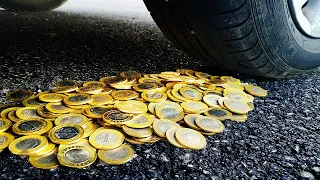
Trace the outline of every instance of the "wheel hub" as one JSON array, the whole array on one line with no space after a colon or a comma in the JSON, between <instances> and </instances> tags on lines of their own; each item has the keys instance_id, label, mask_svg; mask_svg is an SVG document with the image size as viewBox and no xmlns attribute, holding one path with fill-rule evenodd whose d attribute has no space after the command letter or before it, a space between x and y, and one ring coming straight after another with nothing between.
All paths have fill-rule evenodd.
<instances>
[{"instance_id":1,"label":"wheel hub","mask_svg":"<svg viewBox=\"0 0 320 180\"><path fill-rule=\"evenodd\" d=\"M320 0L288 0L291 13L293 17L293 19L298 28L305 34L312 37L316 38L320 38Z\"/></svg>"}]
</instances>

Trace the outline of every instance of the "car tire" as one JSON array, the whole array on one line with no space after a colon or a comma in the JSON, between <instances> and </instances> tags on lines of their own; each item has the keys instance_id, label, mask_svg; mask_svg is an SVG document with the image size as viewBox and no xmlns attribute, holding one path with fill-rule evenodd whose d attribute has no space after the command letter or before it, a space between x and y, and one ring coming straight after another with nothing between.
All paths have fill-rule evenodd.
<instances>
[{"instance_id":1,"label":"car tire","mask_svg":"<svg viewBox=\"0 0 320 180\"><path fill-rule=\"evenodd\" d=\"M60 6L68 0L0 0L0 7L10 11L26 11L30 12L41 11L47 11L52 10Z\"/></svg>"}]
</instances>

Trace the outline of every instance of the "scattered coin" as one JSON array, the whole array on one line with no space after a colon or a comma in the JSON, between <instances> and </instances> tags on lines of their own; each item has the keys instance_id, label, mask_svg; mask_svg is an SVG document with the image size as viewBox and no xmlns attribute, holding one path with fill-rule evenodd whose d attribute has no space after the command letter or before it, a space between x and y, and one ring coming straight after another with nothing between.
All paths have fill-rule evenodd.
<instances>
[{"instance_id":1,"label":"scattered coin","mask_svg":"<svg viewBox=\"0 0 320 180\"><path fill-rule=\"evenodd\" d=\"M108 164L113 165L119 165L124 164L128 162L132 159L134 155L134 151L130 146L123 144L121 146L115 149L107 150L99 150L98 152L98 156L100 160Z\"/></svg>"},{"instance_id":2,"label":"scattered coin","mask_svg":"<svg viewBox=\"0 0 320 180\"><path fill-rule=\"evenodd\" d=\"M12 141L9 146L9 150L14 154L19 155L31 156L35 154L43 149L48 145L48 141L46 137L38 135L32 135L28 136L23 136Z\"/></svg>"},{"instance_id":3,"label":"scattered coin","mask_svg":"<svg viewBox=\"0 0 320 180\"><path fill-rule=\"evenodd\" d=\"M169 141L169 143L176 147L181 148L187 148L185 147L179 143L176 139L175 133L180 129L182 128L172 128L168 130L165 135L167 140Z\"/></svg>"},{"instance_id":4,"label":"scattered coin","mask_svg":"<svg viewBox=\"0 0 320 180\"><path fill-rule=\"evenodd\" d=\"M17 91L12 91L7 94L7 98L12 101L22 101L27 98L33 95L33 92L32 91L24 90L15 90Z\"/></svg>"},{"instance_id":5,"label":"scattered coin","mask_svg":"<svg viewBox=\"0 0 320 180\"><path fill-rule=\"evenodd\" d=\"M170 129L173 128L180 128L180 125L175 122L168 120L160 119L162 120L158 120L153 123L153 127L154 131L157 135L161 137L165 137L166 132Z\"/></svg>"},{"instance_id":6,"label":"scattered coin","mask_svg":"<svg viewBox=\"0 0 320 180\"><path fill-rule=\"evenodd\" d=\"M148 92L143 92L141 95L142 98L147 101L150 102L156 103L157 102L161 102L167 99L167 94L163 92L159 91L161 92L157 92L147 91Z\"/></svg>"},{"instance_id":7,"label":"scattered coin","mask_svg":"<svg viewBox=\"0 0 320 180\"><path fill-rule=\"evenodd\" d=\"M184 112L193 113L200 113L198 114L202 113L208 109L208 107L205 103L198 101L186 101L182 103L181 102L181 107L186 111Z\"/></svg>"},{"instance_id":8,"label":"scattered coin","mask_svg":"<svg viewBox=\"0 0 320 180\"><path fill-rule=\"evenodd\" d=\"M5 132L7 130L11 127L12 123L10 120L2 118L0 118L0 132Z\"/></svg>"},{"instance_id":9,"label":"scattered coin","mask_svg":"<svg viewBox=\"0 0 320 180\"><path fill-rule=\"evenodd\" d=\"M127 135L138 138L143 138L151 136L153 132L151 128L147 127L148 128L131 128L125 125L124 126L123 124L122 129Z\"/></svg>"},{"instance_id":10,"label":"scattered coin","mask_svg":"<svg viewBox=\"0 0 320 180\"><path fill-rule=\"evenodd\" d=\"M80 140L82 137L84 133L84 131L82 127L78 125L70 124L61 124L57 126L56 126L49 131L48 135L50 139L53 143L60 144L71 144L76 142Z\"/></svg>"},{"instance_id":11,"label":"scattered coin","mask_svg":"<svg viewBox=\"0 0 320 180\"><path fill-rule=\"evenodd\" d=\"M181 145L191 149L193 149L197 150L202 149L206 147L206 140L204 136L200 133L198 131L186 128L182 128L178 130L177 130L175 134L176 139Z\"/></svg>"},{"instance_id":12,"label":"scattered coin","mask_svg":"<svg viewBox=\"0 0 320 180\"><path fill-rule=\"evenodd\" d=\"M65 148L58 152L57 157L58 160L60 164L68 167L79 168L84 168L90 165L95 161L97 157L96 150L95 150L92 148L85 146L69 146Z\"/></svg>"},{"instance_id":13,"label":"scattered coin","mask_svg":"<svg viewBox=\"0 0 320 180\"><path fill-rule=\"evenodd\" d=\"M75 124L81 126L85 125L88 121L88 118L86 116L79 114L67 114L65 115L59 116L55 121L54 123L57 125L64 124Z\"/></svg>"},{"instance_id":14,"label":"scattered coin","mask_svg":"<svg viewBox=\"0 0 320 180\"><path fill-rule=\"evenodd\" d=\"M156 115L161 119L166 119L171 120L177 122L183 119L184 117L184 113L182 108L179 104L172 102L163 102L159 104L155 107L155 109Z\"/></svg>"},{"instance_id":15,"label":"scattered coin","mask_svg":"<svg viewBox=\"0 0 320 180\"><path fill-rule=\"evenodd\" d=\"M133 114L124 113L117 110L112 110L103 114L103 120L107 123L113 125L120 125L125 124L131 122L134 116L133 115Z\"/></svg>"},{"instance_id":16,"label":"scattered coin","mask_svg":"<svg viewBox=\"0 0 320 180\"><path fill-rule=\"evenodd\" d=\"M9 145L15 138L14 136L8 133L2 132L0 132L0 150L2 150L9 146Z\"/></svg>"},{"instance_id":17,"label":"scattered coin","mask_svg":"<svg viewBox=\"0 0 320 180\"><path fill-rule=\"evenodd\" d=\"M218 100L222 97L218 95L208 94L209 95L205 95L203 98L203 100L208 106L215 107L220 107L218 101Z\"/></svg>"},{"instance_id":18,"label":"scattered coin","mask_svg":"<svg viewBox=\"0 0 320 180\"><path fill-rule=\"evenodd\" d=\"M92 99L92 96L88 94L74 94L76 95L71 95L67 97L64 98L64 103L68 105L81 105L89 103Z\"/></svg>"},{"instance_id":19,"label":"scattered coin","mask_svg":"<svg viewBox=\"0 0 320 180\"><path fill-rule=\"evenodd\" d=\"M247 114L251 109L249 105L245 102L240 100L232 99L228 98L230 99L225 100L224 103L225 107L230 111L237 114Z\"/></svg>"},{"instance_id":20,"label":"scattered coin","mask_svg":"<svg viewBox=\"0 0 320 180\"><path fill-rule=\"evenodd\" d=\"M22 120L14 124L12 127L13 132L18 135L40 135L45 133L49 131L53 126L52 122L42 119L30 119L26 120Z\"/></svg>"},{"instance_id":21,"label":"scattered coin","mask_svg":"<svg viewBox=\"0 0 320 180\"><path fill-rule=\"evenodd\" d=\"M136 92L132 90L118 90L113 92L112 91L112 96L114 99L121 100L130 100L134 99L140 95Z\"/></svg>"},{"instance_id":22,"label":"scattered coin","mask_svg":"<svg viewBox=\"0 0 320 180\"><path fill-rule=\"evenodd\" d=\"M39 116L37 112L38 108L39 107L23 107L25 108L20 108L16 110L16 116L20 119L26 120L29 119L41 119L43 118Z\"/></svg>"},{"instance_id":23,"label":"scattered coin","mask_svg":"<svg viewBox=\"0 0 320 180\"><path fill-rule=\"evenodd\" d=\"M70 112L73 110L62 103L60 102L57 103L49 103L45 106L47 110L53 113L61 114L65 114Z\"/></svg>"},{"instance_id":24,"label":"scattered coin","mask_svg":"<svg viewBox=\"0 0 320 180\"><path fill-rule=\"evenodd\" d=\"M245 90L252 95L260 97L264 97L268 95L268 92L262 88L257 86L250 85L246 85L248 86L245 86Z\"/></svg>"},{"instance_id":25,"label":"scattered coin","mask_svg":"<svg viewBox=\"0 0 320 180\"><path fill-rule=\"evenodd\" d=\"M97 149L101 149L105 150L114 149L118 147L123 143L124 139L124 135L120 132L116 130L112 129L101 129L97 130L90 136L89 141L92 146Z\"/></svg>"},{"instance_id":26,"label":"scattered coin","mask_svg":"<svg viewBox=\"0 0 320 180\"><path fill-rule=\"evenodd\" d=\"M202 129L202 130L206 132L219 133L223 132L224 128L224 124L220 121L212 117L203 116L199 116L195 121L197 126Z\"/></svg>"},{"instance_id":27,"label":"scattered coin","mask_svg":"<svg viewBox=\"0 0 320 180\"><path fill-rule=\"evenodd\" d=\"M230 119L232 115L233 114L228 111L224 109L220 108L211 108L209 109L205 112L203 113L207 116L209 116L219 120L223 120L221 121L228 119Z\"/></svg>"},{"instance_id":28,"label":"scattered coin","mask_svg":"<svg viewBox=\"0 0 320 180\"><path fill-rule=\"evenodd\" d=\"M56 147L55 149L51 154L44 156L37 157L31 156L29 157L29 161L31 164L33 166L37 168L44 169L53 169L58 168L59 162L58 164L57 155L58 152Z\"/></svg>"},{"instance_id":29,"label":"scattered coin","mask_svg":"<svg viewBox=\"0 0 320 180\"><path fill-rule=\"evenodd\" d=\"M83 87L98 87L102 88L106 87L106 84L99 81L87 81L89 82L85 82L83 85Z\"/></svg>"},{"instance_id":30,"label":"scattered coin","mask_svg":"<svg viewBox=\"0 0 320 180\"><path fill-rule=\"evenodd\" d=\"M150 126L153 122L152 117L150 115L144 114L140 114L142 115L138 115L134 117L133 117L131 121L125 124L127 126L133 128L145 128Z\"/></svg>"},{"instance_id":31,"label":"scattered coin","mask_svg":"<svg viewBox=\"0 0 320 180\"><path fill-rule=\"evenodd\" d=\"M43 94L39 96L39 100L43 101L44 102L60 102L66 97L62 94L53 93L49 93L47 94Z\"/></svg>"},{"instance_id":32,"label":"scattered coin","mask_svg":"<svg viewBox=\"0 0 320 180\"><path fill-rule=\"evenodd\" d=\"M141 114L145 113L149 110L148 109L147 105L139 101L133 100L129 100L127 101L123 101L115 104L115 107L119 109L121 111L126 113Z\"/></svg>"},{"instance_id":33,"label":"scattered coin","mask_svg":"<svg viewBox=\"0 0 320 180\"><path fill-rule=\"evenodd\" d=\"M197 130L202 130L196 125L195 120L200 116L202 115L197 114L189 114L185 116L184 119L185 123L191 128Z\"/></svg>"}]
</instances>

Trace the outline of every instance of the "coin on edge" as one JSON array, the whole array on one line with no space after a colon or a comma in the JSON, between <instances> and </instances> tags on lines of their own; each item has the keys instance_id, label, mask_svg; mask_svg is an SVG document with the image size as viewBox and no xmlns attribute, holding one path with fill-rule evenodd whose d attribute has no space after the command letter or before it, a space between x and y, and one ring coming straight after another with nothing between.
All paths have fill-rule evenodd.
<instances>
[{"instance_id":1,"label":"coin on edge","mask_svg":"<svg viewBox=\"0 0 320 180\"><path fill-rule=\"evenodd\" d=\"M195 130L187 128L180 128L175 134L176 140L182 145L188 148L198 150L205 148L207 143L205 138L202 134Z\"/></svg>"},{"instance_id":2,"label":"coin on edge","mask_svg":"<svg viewBox=\"0 0 320 180\"><path fill-rule=\"evenodd\" d=\"M161 137L165 137L166 132L170 129L173 128L181 128L180 125L175 122L174 122L170 120L160 119L162 120L158 120L153 123L153 129L156 134Z\"/></svg>"},{"instance_id":3,"label":"coin on edge","mask_svg":"<svg viewBox=\"0 0 320 180\"><path fill-rule=\"evenodd\" d=\"M201 130L196 124L195 122L196 118L197 118L202 115L196 114L189 114L185 116L184 119L185 123L191 128L197 130Z\"/></svg>"},{"instance_id":4,"label":"coin on edge","mask_svg":"<svg viewBox=\"0 0 320 180\"><path fill-rule=\"evenodd\" d=\"M132 159L133 159L134 154L134 150L129 146L125 144L122 144L121 146L115 149L107 150L99 150L98 152L98 156L100 160L108 164L113 165L119 165L124 164L128 162Z\"/></svg>"},{"instance_id":5,"label":"coin on edge","mask_svg":"<svg viewBox=\"0 0 320 180\"><path fill-rule=\"evenodd\" d=\"M96 130L89 138L89 141L91 145L97 149L104 149L102 150L114 149L120 146L123 142L125 137L124 136L120 131L112 129L98 129L100 130Z\"/></svg>"}]
</instances>

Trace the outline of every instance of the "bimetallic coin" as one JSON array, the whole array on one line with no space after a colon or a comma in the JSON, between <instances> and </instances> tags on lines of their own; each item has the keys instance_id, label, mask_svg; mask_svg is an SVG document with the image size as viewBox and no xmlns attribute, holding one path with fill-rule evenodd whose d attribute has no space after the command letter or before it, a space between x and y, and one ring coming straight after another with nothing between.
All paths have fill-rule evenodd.
<instances>
[{"instance_id":1,"label":"bimetallic coin","mask_svg":"<svg viewBox=\"0 0 320 180\"><path fill-rule=\"evenodd\" d=\"M54 123L57 125L64 124L75 124L81 126L85 125L88 121L88 118L86 116L79 114L66 114L61 116L60 116L56 119Z\"/></svg>"},{"instance_id":2,"label":"bimetallic coin","mask_svg":"<svg viewBox=\"0 0 320 180\"><path fill-rule=\"evenodd\" d=\"M151 83L160 84L161 83L161 79L155 78L140 78L139 81L139 83Z\"/></svg>"},{"instance_id":3,"label":"bimetallic coin","mask_svg":"<svg viewBox=\"0 0 320 180\"><path fill-rule=\"evenodd\" d=\"M99 87L103 88L106 87L106 84L99 81L87 81L89 82L85 82L83 85L83 87Z\"/></svg>"},{"instance_id":4,"label":"bimetallic coin","mask_svg":"<svg viewBox=\"0 0 320 180\"><path fill-rule=\"evenodd\" d=\"M60 144L71 144L76 142L80 140L82 137L84 133L84 129L80 126L79 125L65 124L61 124L57 126L56 126L49 131L48 135L50 139L53 143Z\"/></svg>"},{"instance_id":5,"label":"bimetallic coin","mask_svg":"<svg viewBox=\"0 0 320 180\"><path fill-rule=\"evenodd\" d=\"M140 114L142 115L138 115L132 118L132 120L130 122L126 123L126 126L133 128L145 128L150 126L153 122L152 117L146 114Z\"/></svg>"},{"instance_id":6,"label":"bimetallic coin","mask_svg":"<svg viewBox=\"0 0 320 180\"><path fill-rule=\"evenodd\" d=\"M148 127L146 128L131 128L125 125L123 125L122 128L123 132L130 136L138 138L143 138L151 136L153 132L152 130L153 129Z\"/></svg>"},{"instance_id":7,"label":"bimetallic coin","mask_svg":"<svg viewBox=\"0 0 320 180\"><path fill-rule=\"evenodd\" d=\"M23 90L14 90L16 91L12 91L7 94L7 98L11 101L22 101L27 98L33 95L34 93L33 91Z\"/></svg>"},{"instance_id":8,"label":"bimetallic coin","mask_svg":"<svg viewBox=\"0 0 320 180\"><path fill-rule=\"evenodd\" d=\"M232 99L235 99L243 101L247 101L247 94L242 91L227 91L230 89L225 89L224 93L223 94L224 96Z\"/></svg>"},{"instance_id":9,"label":"bimetallic coin","mask_svg":"<svg viewBox=\"0 0 320 180\"><path fill-rule=\"evenodd\" d=\"M195 72L195 74L198 78L207 80L211 79L212 75L211 75L207 73L199 72Z\"/></svg>"},{"instance_id":10,"label":"bimetallic coin","mask_svg":"<svg viewBox=\"0 0 320 180\"><path fill-rule=\"evenodd\" d=\"M9 145L15 138L14 136L8 133L2 132L0 134L0 150L2 150L9 146Z\"/></svg>"},{"instance_id":11,"label":"bimetallic coin","mask_svg":"<svg viewBox=\"0 0 320 180\"><path fill-rule=\"evenodd\" d=\"M206 132L219 133L223 132L224 128L224 124L220 121L212 117L204 116L199 116L195 121L197 126L202 129L202 130Z\"/></svg>"},{"instance_id":12,"label":"bimetallic coin","mask_svg":"<svg viewBox=\"0 0 320 180\"><path fill-rule=\"evenodd\" d=\"M29 97L23 100L22 103L24 106L29 107L39 107L47 104L46 102L40 101L38 96L32 96L30 97Z\"/></svg>"},{"instance_id":13,"label":"bimetallic coin","mask_svg":"<svg viewBox=\"0 0 320 180\"><path fill-rule=\"evenodd\" d=\"M115 104L115 106L118 110L126 113L141 114L145 113L149 110L148 109L147 105L139 101L133 100L129 100L127 101L123 101Z\"/></svg>"},{"instance_id":14,"label":"bimetallic coin","mask_svg":"<svg viewBox=\"0 0 320 180\"><path fill-rule=\"evenodd\" d=\"M22 107L9 107L11 108L7 108L1 111L1 118L6 119L8 119L8 115L11 111L15 111L21 108Z\"/></svg>"},{"instance_id":15,"label":"bimetallic coin","mask_svg":"<svg viewBox=\"0 0 320 180\"><path fill-rule=\"evenodd\" d=\"M161 102L167 99L167 94L164 92L158 92L146 91L148 92L143 92L141 95L142 98L147 101L152 102Z\"/></svg>"},{"instance_id":16,"label":"bimetallic coin","mask_svg":"<svg viewBox=\"0 0 320 180\"><path fill-rule=\"evenodd\" d=\"M88 121L84 127L84 134L82 138L86 138L90 136L92 135L90 134L94 134L93 133L96 129L95 124L93 124L90 120L89 123Z\"/></svg>"},{"instance_id":17,"label":"bimetallic coin","mask_svg":"<svg viewBox=\"0 0 320 180\"><path fill-rule=\"evenodd\" d=\"M100 79L99 81L104 83L107 84L118 84L125 83L127 80L128 79L124 77L114 76L110 76L108 77L104 77L100 78Z\"/></svg>"},{"instance_id":18,"label":"bimetallic coin","mask_svg":"<svg viewBox=\"0 0 320 180\"><path fill-rule=\"evenodd\" d=\"M122 77L127 77L125 78L133 77L137 78L141 76L141 74L135 71L124 71L126 72L121 72L120 75Z\"/></svg>"},{"instance_id":19,"label":"bimetallic coin","mask_svg":"<svg viewBox=\"0 0 320 180\"><path fill-rule=\"evenodd\" d=\"M57 160L57 155L58 151L56 147L55 150L50 154L44 156L38 157L34 157L30 156L29 159L29 161L33 167L39 168L42 169L54 169L58 167L59 165L58 158Z\"/></svg>"},{"instance_id":20,"label":"bimetallic coin","mask_svg":"<svg viewBox=\"0 0 320 180\"><path fill-rule=\"evenodd\" d=\"M163 103L159 103L155 108L156 115L161 119L167 119L172 121L177 122L183 119L184 115L183 109L182 108L179 104L171 102L161 102Z\"/></svg>"},{"instance_id":21,"label":"bimetallic coin","mask_svg":"<svg viewBox=\"0 0 320 180\"><path fill-rule=\"evenodd\" d=\"M119 131L112 129L99 129L101 130L97 130L89 137L89 141L91 145L97 149L104 149L102 150L114 149L118 147L123 143L124 139L124 135Z\"/></svg>"},{"instance_id":22,"label":"bimetallic coin","mask_svg":"<svg viewBox=\"0 0 320 180\"><path fill-rule=\"evenodd\" d=\"M197 114L189 114L185 116L184 119L185 123L191 128L197 130L202 130L196 125L195 120L200 116L202 115Z\"/></svg>"},{"instance_id":23,"label":"bimetallic coin","mask_svg":"<svg viewBox=\"0 0 320 180\"><path fill-rule=\"evenodd\" d=\"M175 88L171 90L171 93L174 98L179 99L180 103L181 102L188 100L189 99L184 98L179 91L179 89Z\"/></svg>"},{"instance_id":24,"label":"bimetallic coin","mask_svg":"<svg viewBox=\"0 0 320 180\"><path fill-rule=\"evenodd\" d=\"M144 138L134 138L135 140L143 143L156 143L158 141L162 139L162 138L157 135L153 134L151 136Z\"/></svg>"},{"instance_id":25,"label":"bimetallic coin","mask_svg":"<svg viewBox=\"0 0 320 180\"><path fill-rule=\"evenodd\" d=\"M202 134L195 130L187 128L180 128L182 129L177 130L175 134L176 139L181 145L191 149L199 150L205 148L207 143L205 138Z\"/></svg>"},{"instance_id":26,"label":"bimetallic coin","mask_svg":"<svg viewBox=\"0 0 320 180\"><path fill-rule=\"evenodd\" d=\"M210 95L206 95L203 97L203 101L209 106L214 107L220 107L218 103L218 100L222 97L218 95L216 95L208 94Z\"/></svg>"},{"instance_id":27,"label":"bimetallic coin","mask_svg":"<svg viewBox=\"0 0 320 180\"><path fill-rule=\"evenodd\" d=\"M244 114L233 114L230 119L230 120L238 122L245 122L247 120L248 116Z\"/></svg>"},{"instance_id":28,"label":"bimetallic coin","mask_svg":"<svg viewBox=\"0 0 320 180\"><path fill-rule=\"evenodd\" d=\"M164 71L166 72L161 72L160 75L169 75L176 76L180 76L180 73L179 72L169 71Z\"/></svg>"},{"instance_id":29,"label":"bimetallic coin","mask_svg":"<svg viewBox=\"0 0 320 180\"><path fill-rule=\"evenodd\" d=\"M78 88L78 86L60 86L62 87L57 87L52 90L52 92L57 93L69 93L77 90Z\"/></svg>"},{"instance_id":30,"label":"bimetallic coin","mask_svg":"<svg viewBox=\"0 0 320 180\"><path fill-rule=\"evenodd\" d=\"M139 92L150 91L154 90L158 88L158 85L154 83L138 83L133 85L133 89Z\"/></svg>"},{"instance_id":31,"label":"bimetallic coin","mask_svg":"<svg viewBox=\"0 0 320 180\"><path fill-rule=\"evenodd\" d=\"M149 103L148 105L148 109L151 113L155 115L155 107L159 104L157 103Z\"/></svg>"},{"instance_id":32,"label":"bimetallic coin","mask_svg":"<svg viewBox=\"0 0 320 180\"><path fill-rule=\"evenodd\" d=\"M224 109L220 108L211 108L209 109L205 112L203 113L207 116L209 116L222 121L227 119L231 119L230 118L232 115L233 114L228 111Z\"/></svg>"},{"instance_id":33,"label":"bimetallic coin","mask_svg":"<svg viewBox=\"0 0 320 180\"><path fill-rule=\"evenodd\" d=\"M224 109L228 109L224 106L224 102L226 99L230 99L227 97L221 97L218 101L219 106Z\"/></svg>"},{"instance_id":34,"label":"bimetallic coin","mask_svg":"<svg viewBox=\"0 0 320 180\"><path fill-rule=\"evenodd\" d=\"M108 106L98 106L88 107L84 109L86 113L86 115L92 118L103 118L103 114L108 111L112 110L116 110L117 109L113 106L112 105Z\"/></svg>"},{"instance_id":35,"label":"bimetallic coin","mask_svg":"<svg viewBox=\"0 0 320 180\"><path fill-rule=\"evenodd\" d=\"M143 142L137 141L137 140L130 137L125 137L125 140L131 144L138 144L136 145L141 144L146 144Z\"/></svg>"},{"instance_id":36,"label":"bimetallic coin","mask_svg":"<svg viewBox=\"0 0 320 180\"><path fill-rule=\"evenodd\" d=\"M68 145L64 144L60 144L58 150L59 151L60 151L65 148L67 147L74 146L85 146L90 147L94 150L96 149L90 145L92 144L89 143L89 140L85 139L81 139L77 142L72 144L66 144Z\"/></svg>"},{"instance_id":37,"label":"bimetallic coin","mask_svg":"<svg viewBox=\"0 0 320 180\"><path fill-rule=\"evenodd\" d=\"M226 89L234 89L242 91L244 90L244 87L239 84L235 83L228 83L221 86Z\"/></svg>"},{"instance_id":38,"label":"bimetallic coin","mask_svg":"<svg viewBox=\"0 0 320 180\"><path fill-rule=\"evenodd\" d=\"M167 131L165 137L166 135L166 139L170 142L169 143L176 147L181 148L187 148L185 147L179 143L176 139L175 134L179 129L182 129L180 128L172 128Z\"/></svg>"},{"instance_id":39,"label":"bimetallic coin","mask_svg":"<svg viewBox=\"0 0 320 180\"><path fill-rule=\"evenodd\" d=\"M12 128L13 132L18 135L40 135L45 133L49 131L53 126L52 122L42 119L31 119L27 120L22 120L14 124Z\"/></svg>"},{"instance_id":40,"label":"bimetallic coin","mask_svg":"<svg viewBox=\"0 0 320 180\"><path fill-rule=\"evenodd\" d=\"M11 127L12 123L10 120L2 118L0 118L0 132L3 132L7 130Z\"/></svg>"},{"instance_id":41,"label":"bimetallic coin","mask_svg":"<svg viewBox=\"0 0 320 180\"><path fill-rule=\"evenodd\" d=\"M132 90L118 90L113 92L112 91L112 96L114 99L121 100L130 100L134 99L140 95L136 92Z\"/></svg>"},{"instance_id":42,"label":"bimetallic coin","mask_svg":"<svg viewBox=\"0 0 320 180\"><path fill-rule=\"evenodd\" d=\"M78 93L89 94L97 94L101 92L103 88L102 87L94 86L89 86L85 87L81 87L76 90Z\"/></svg>"},{"instance_id":43,"label":"bimetallic coin","mask_svg":"<svg viewBox=\"0 0 320 180\"><path fill-rule=\"evenodd\" d=\"M104 87L100 93L101 94L108 94L112 93L113 89L109 88L110 87L105 87L105 89Z\"/></svg>"},{"instance_id":44,"label":"bimetallic coin","mask_svg":"<svg viewBox=\"0 0 320 180\"><path fill-rule=\"evenodd\" d=\"M95 94L97 95L92 95L92 100L88 103L91 105L95 106L109 104L111 101L112 103L113 98L110 95L106 94Z\"/></svg>"},{"instance_id":45,"label":"bimetallic coin","mask_svg":"<svg viewBox=\"0 0 320 180\"><path fill-rule=\"evenodd\" d=\"M79 168L83 168L88 166L92 164L96 160L97 156L96 151L92 148L85 146L69 146L59 151L57 157L60 164L68 167Z\"/></svg>"},{"instance_id":46,"label":"bimetallic coin","mask_svg":"<svg viewBox=\"0 0 320 180\"><path fill-rule=\"evenodd\" d=\"M170 129L173 128L181 128L180 125L175 122L171 121L172 120L168 120L160 119L162 120L158 120L153 123L153 129L156 134L161 137L165 137L166 132Z\"/></svg>"},{"instance_id":47,"label":"bimetallic coin","mask_svg":"<svg viewBox=\"0 0 320 180\"><path fill-rule=\"evenodd\" d=\"M124 164L128 162L132 159L134 155L134 151L130 146L123 144L121 146L115 149L109 150L99 150L98 152L98 156L100 160L108 164L113 165L119 165Z\"/></svg>"},{"instance_id":48,"label":"bimetallic coin","mask_svg":"<svg viewBox=\"0 0 320 180\"><path fill-rule=\"evenodd\" d=\"M132 115L134 114L129 114L121 112L117 110L112 110L114 111L110 111L103 114L103 120L109 124L112 125L120 125L125 124L131 122L134 116Z\"/></svg>"},{"instance_id":49,"label":"bimetallic coin","mask_svg":"<svg viewBox=\"0 0 320 180\"><path fill-rule=\"evenodd\" d=\"M48 145L48 141L46 137L38 135L32 135L28 136L23 136L12 141L9 146L9 150L14 154L19 155L23 155L30 156L34 154L35 154L43 149Z\"/></svg>"},{"instance_id":50,"label":"bimetallic coin","mask_svg":"<svg viewBox=\"0 0 320 180\"><path fill-rule=\"evenodd\" d=\"M245 86L245 90L250 94L254 96L263 97L267 96L268 94L268 92L262 88L257 86L250 85L246 85L248 86Z\"/></svg>"},{"instance_id":51,"label":"bimetallic coin","mask_svg":"<svg viewBox=\"0 0 320 180\"><path fill-rule=\"evenodd\" d=\"M199 101L186 101L182 103L181 102L181 106L185 111L193 113L202 113L208 109L208 106L205 104Z\"/></svg>"},{"instance_id":52,"label":"bimetallic coin","mask_svg":"<svg viewBox=\"0 0 320 180\"><path fill-rule=\"evenodd\" d=\"M53 150L54 152L55 148L55 144L49 142L47 146L41 150L35 153L30 155L30 156L37 157L45 156L52 153Z\"/></svg>"},{"instance_id":53,"label":"bimetallic coin","mask_svg":"<svg viewBox=\"0 0 320 180\"><path fill-rule=\"evenodd\" d=\"M43 94L39 96L39 100L46 102L60 102L66 97L62 94L54 93L49 93L47 94Z\"/></svg>"},{"instance_id":54,"label":"bimetallic coin","mask_svg":"<svg viewBox=\"0 0 320 180\"><path fill-rule=\"evenodd\" d=\"M64 98L64 103L68 105L83 105L88 103L92 100L92 96L88 94L77 94L69 96L68 96Z\"/></svg>"},{"instance_id":55,"label":"bimetallic coin","mask_svg":"<svg viewBox=\"0 0 320 180\"><path fill-rule=\"evenodd\" d=\"M241 84L241 81L240 80L230 76L221 76L220 79L225 81L228 82L239 84Z\"/></svg>"},{"instance_id":56,"label":"bimetallic coin","mask_svg":"<svg viewBox=\"0 0 320 180\"><path fill-rule=\"evenodd\" d=\"M250 110L251 112L251 109L249 105L248 106L247 102L234 99L230 99L230 98L224 101L224 103L225 107L230 111L237 114L247 114Z\"/></svg>"},{"instance_id":57,"label":"bimetallic coin","mask_svg":"<svg viewBox=\"0 0 320 180\"><path fill-rule=\"evenodd\" d=\"M62 115L60 114L53 113L49 111L44 107L46 106L40 106L39 108L38 106L37 113L43 118L50 119L54 119Z\"/></svg>"},{"instance_id":58,"label":"bimetallic coin","mask_svg":"<svg viewBox=\"0 0 320 180\"><path fill-rule=\"evenodd\" d=\"M38 107L23 107L25 108L21 108L16 111L16 116L20 119L26 120L29 119L44 119L37 114Z\"/></svg>"},{"instance_id":59,"label":"bimetallic coin","mask_svg":"<svg viewBox=\"0 0 320 180\"><path fill-rule=\"evenodd\" d=\"M17 122L22 120L16 116L16 111L10 111L7 116L9 120L14 121L12 122Z\"/></svg>"},{"instance_id":60,"label":"bimetallic coin","mask_svg":"<svg viewBox=\"0 0 320 180\"><path fill-rule=\"evenodd\" d=\"M227 81L219 79L214 79L208 82L211 83L209 84L216 86L221 86L227 84Z\"/></svg>"},{"instance_id":61,"label":"bimetallic coin","mask_svg":"<svg viewBox=\"0 0 320 180\"><path fill-rule=\"evenodd\" d=\"M61 114L65 114L73 111L72 110L72 109L66 106L62 103L58 102L59 103L49 103L45 106L47 110L53 113Z\"/></svg>"}]
</instances>

